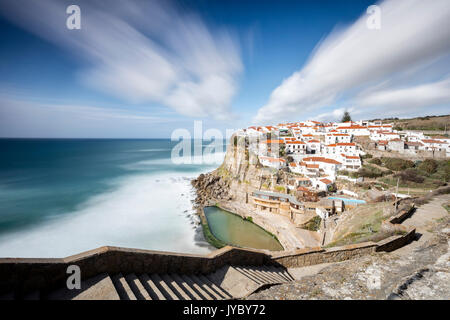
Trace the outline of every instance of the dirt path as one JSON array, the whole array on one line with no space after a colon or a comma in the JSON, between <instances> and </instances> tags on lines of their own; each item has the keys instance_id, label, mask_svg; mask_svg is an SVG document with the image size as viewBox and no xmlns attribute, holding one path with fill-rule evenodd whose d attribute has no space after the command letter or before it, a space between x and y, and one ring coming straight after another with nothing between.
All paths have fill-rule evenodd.
<instances>
[{"instance_id":1,"label":"dirt path","mask_svg":"<svg viewBox=\"0 0 450 320\"><path fill-rule=\"evenodd\" d=\"M432 237L432 232L429 231L438 220L448 216L448 212L442 205L450 201L450 194L443 195L437 196L428 203L418 207L411 217L403 221L402 225L409 227L415 227L418 238L407 246L406 246L395 251L395 254L400 255L408 254L427 241Z\"/></svg>"}]
</instances>

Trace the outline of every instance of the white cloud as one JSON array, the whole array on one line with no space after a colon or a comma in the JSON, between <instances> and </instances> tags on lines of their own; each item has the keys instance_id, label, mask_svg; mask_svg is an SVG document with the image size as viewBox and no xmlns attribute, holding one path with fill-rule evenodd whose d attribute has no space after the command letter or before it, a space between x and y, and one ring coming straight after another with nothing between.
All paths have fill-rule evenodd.
<instances>
[{"instance_id":1,"label":"white cloud","mask_svg":"<svg viewBox=\"0 0 450 320\"><path fill-rule=\"evenodd\" d=\"M91 86L127 101L136 103L155 102L165 105L183 115L201 117L226 118L231 116L230 103L237 90L237 78L242 69L239 48L233 36L225 31L210 31L198 16L182 14L168 2L108 1L108 6L94 1L78 1L81 11L81 30L67 30L65 21L68 16L65 12L66 2L54 0L36 1L8 0L0 2L0 12L25 28L54 43L67 49L70 54L80 59L88 65L80 74L81 81Z\"/></svg>"},{"instance_id":2,"label":"white cloud","mask_svg":"<svg viewBox=\"0 0 450 320\"><path fill-rule=\"evenodd\" d=\"M358 111L353 107L349 108L337 108L329 112L324 113L320 114L314 118L318 120L318 121L331 122L336 121L340 121L346 111L347 111L352 115L357 115Z\"/></svg>"},{"instance_id":3,"label":"white cloud","mask_svg":"<svg viewBox=\"0 0 450 320\"><path fill-rule=\"evenodd\" d=\"M383 89L366 92L361 96L356 98L356 103L361 106L368 107L401 108L420 108L450 103L450 78L441 81L403 88L397 89Z\"/></svg>"},{"instance_id":4,"label":"white cloud","mask_svg":"<svg viewBox=\"0 0 450 320\"><path fill-rule=\"evenodd\" d=\"M399 73L406 72L415 68L419 65L449 54L450 50L450 7L447 0L424 1L420 0L388 0L380 3L381 13L381 30L369 30L366 25L367 15L364 15L353 24L347 28L333 32L321 43L317 47L305 66L283 81L281 85L273 91L267 104L260 109L254 120L258 122L265 122L288 119L313 110L319 110L323 107L332 104L344 94L354 93L366 86L385 81Z\"/></svg>"}]
</instances>

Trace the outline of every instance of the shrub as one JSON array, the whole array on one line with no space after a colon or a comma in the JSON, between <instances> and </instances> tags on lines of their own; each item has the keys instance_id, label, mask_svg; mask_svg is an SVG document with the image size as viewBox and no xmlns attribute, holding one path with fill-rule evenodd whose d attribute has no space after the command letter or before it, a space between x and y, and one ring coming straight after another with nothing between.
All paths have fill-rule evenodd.
<instances>
[{"instance_id":1,"label":"shrub","mask_svg":"<svg viewBox=\"0 0 450 320\"><path fill-rule=\"evenodd\" d=\"M378 165L382 165L382 162L380 158L374 158L370 160L369 159L369 163Z\"/></svg>"},{"instance_id":2,"label":"shrub","mask_svg":"<svg viewBox=\"0 0 450 320\"><path fill-rule=\"evenodd\" d=\"M384 166L391 170L396 171L401 171L410 168L414 167L414 162L412 161L399 158L382 158L382 160L384 164Z\"/></svg>"},{"instance_id":3,"label":"shrub","mask_svg":"<svg viewBox=\"0 0 450 320\"><path fill-rule=\"evenodd\" d=\"M367 165L359 169L357 173L358 177L376 178L379 177L383 176L383 172L377 168L371 166L367 166Z\"/></svg>"},{"instance_id":4,"label":"shrub","mask_svg":"<svg viewBox=\"0 0 450 320\"><path fill-rule=\"evenodd\" d=\"M363 159L369 159L374 157L370 154L368 153L367 153L364 155L360 157Z\"/></svg>"},{"instance_id":5,"label":"shrub","mask_svg":"<svg viewBox=\"0 0 450 320\"><path fill-rule=\"evenodd\" d=\"M315 217L310 220L302 226L303 228L312 231L318 231L320 227L321 222L322 218L321 220L320 216L317 215Z\"/></svg>"},{"instance_id":6,"label":"shrub","mask_svg":"<svg viewBox=\"0 0 450 320\"><path fill-rule=\"evenodd\" d=\"M418 183L423 183L424 181L424 177L420 176L417 171L417 170L410 168L411 169L407 169L397 174L396 173L396 177L400 177L401 181L404 182L409 182L407 181Z\"/></svg>"},{"instance_id":7,"label":"shrub","mask_svg":"<svg viewBox=\"0 0 450 320\"><path fill-rule=\"evenodd\" d=\"M349 171L345 170L339 170L338 173L338 175L342 175L349 176L350 175Z\"/></svg>"},{"instance_id":8,"label":"shrub","mask_svg":"<svg viewBox=\"0 0 450 320\"><path fill-rule=\"evenodd\" d=\"M436 172L438 167L438 163L435 160L431 159L427 159L425 160L419 164L418 169L428 174L428 175L432 174Z\"/></svg>"}]
</instances>

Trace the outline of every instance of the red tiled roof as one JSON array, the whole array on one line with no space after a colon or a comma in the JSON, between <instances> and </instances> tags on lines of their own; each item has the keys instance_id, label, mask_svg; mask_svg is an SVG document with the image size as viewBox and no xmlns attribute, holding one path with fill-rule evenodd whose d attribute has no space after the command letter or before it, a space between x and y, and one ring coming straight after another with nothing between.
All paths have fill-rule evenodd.
<instances>
[{"instance_id":1,"label":"red tiled roof","mask_svg":"<svg viewBox=\"0 0 450 320\"><path fill-rule=\"evenodd\" d=\"M262 143L271 144L284 144L284 140L280 140L282 139L278 140L270 140L262 141Z\"/></svg>"},{"instance_id":2,"label":"red tiled roof","mask_svg":"<svg viewBox=\"0 0 450 320\"><path fill-rule=\"evenodd\" d=\"M333 182L328 179L321 179L320 181L326 184L327 185L331 184Z\"/></svg>"}]
</instances>

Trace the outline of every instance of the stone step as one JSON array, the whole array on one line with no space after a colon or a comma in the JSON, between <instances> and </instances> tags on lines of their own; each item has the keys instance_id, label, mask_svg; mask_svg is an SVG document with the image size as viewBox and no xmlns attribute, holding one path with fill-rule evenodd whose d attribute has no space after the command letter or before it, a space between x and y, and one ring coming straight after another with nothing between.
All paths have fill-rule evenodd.
<instances>
[{"instance_id":1,"label":"stone step","mask_svg":"<svg viewBox=\"0 0 450 320\"><path fill-rule=\"evenodd\" d=\"M262 266L260 267L261 271L265 272L271 276L277 281L281 283L284 283L288 281L283 277L282 277L280 273L276 271L274 271L270 268L266 266Z\"/></svg>"},{"instance_id":2,"label":"stone step","mask_svg":"<svg viewBox=\"0 0 450 320\"><path fill-rule=\"evenodd\" d=\"M152 299L147 291L144 287L138 277L133 273L125 276L125 278L130 287L137 299L138 300L152 300Z\"/></svg>"},{"instance_id":3,"label":"stone step","mask_svg":"<svg viewBox=\"0 0 450 320\"><path fill-rule=\"evenodd\" d=\"M171 276L167 274L163 274L161 277L169 286L176 295L182 300L192 300L190 297Z\"/></svg>"},{"instance_id":4,"label":"stone step","mask_svg":"<svg viewBox=\"0 0 450 320\"><path fill-rule=\"evenodd\" d=\"M156 284L158 288L165 297L169 300L180 300L178 297L167 284L158 274L152 274L151 273L150 278Z\"/></svg>"},{"instance_id":5,"label":"stone step","mask_svg":"<svg viewBox=\"0 0 450 320\"><path fill-rule=\"evenodd\" d=\"M283 274L283 270L278 268L274 266L264 266L265 270L272 273L273 274L277 276L281 279L286 282L290 282L292 280L288 278L288 277Z\"/></svg>"},{"instance_id":6,"label":"stone step","mask_svg":"<svg viewBox=\"0 0 450 320\"><path fill-rule=\"evenodd\" d=\"M47 294L41 294L41 299L52 300L120 300L120 297L114 284L110 276L106 272L92 277L85 280L81 281L81 288L69 290L67 287L58 289Z\"/></svg>"},{"instance_id":7,"label":"stone step","mask_svg":"<svg viewBox=\"0 0 450 320\"><path fill-rule=\"evenodd\" d=\"M187 275L180 275L180 277L186 281L192 288L196 290L202 298L203 299L210 300L214 300L212 296L203 288L202 289L202 284L195 281L194 279Z\"/></svg>"},{"instance_id":8,"label":"stone step","mask_svg":"<svg viewBox=\"0 0 450 320\"><path fill-rule=\"evenodd\" d=\"M199 275L199 278L209 287L219 294L222 298L223 299L229 299L233 298L228 292L213 282L207 277L203 275Z\"/></svg>"},{"instance_id":9,"label":"stone step","mask_svg":"<svg viewBox=\"0 0 450 320\"><path fill-rule=\"evenodd\" d=\"M137 300L137 299L125 278L121 273L120 273L113 276L112 279L114 285L118 294L119 294L121 300Z\"/></svg>"},{"instance_id":10,"label":"stone step","mask_svg":"<svg viewBox=\"0 0 450 320\"><path fill-rule=\"evenodd\" d=\"M149 294L152 299L155 300L167 300L166 298L158 288L154 282L148 275L149 274L143 274L139 276L139 280L140 279L142 284Z\"/></svg>"},{"instance_id":11,"label":"stone step","mask_svg":"<svg viewBox=\"0 0 450 320\"><path fill-rule=\"evenodd\" d=\"M189 295L191 299L196 300L203 300L203 299L194 289L191 285L189 285L187 281L183 279L180 275L176 274L171 274L171 276L184 291Z\"/></svg>"},{"instance_id":12,"label":"stone step","mask_svg":"<svg viewBox=\"0 0 450 320\"><path fill-rule=\"evenodd\" d=\"M262 278L266 279L266 283L273 283L280 282L280 281L271 275L264 271L263 271L261 267L252 267L248 266L247 268L254 272Z\"/></svg>"},{"instance_id":13,"label":"stone step","mask_svg":"<svg viewBox=\"0 0 450 320\"><path fill-rule=\"evenodd\" d=\"M201 276L193 275L189 275L190 278L196 283L206 292L212 297L212 299L220 300L225 299L209 285L204 280L199 277Z\"/></svg>"},{"instance_id":14,"label":"stone step","mask_svg":"<svg viewBox=\"0 0 450 320\"><path fill-rule=\"evenodd\" d=\"M231 296L235 298L242 298L246 296L251 292L255 291L259 285L255 282L244 275L229 265L226 265L221 268L212 273L211 273L206 276L216 287L212 287L217 291L220 290L225 291ZM219 291L220 295L223 293Z\"/></svg>"},{"instance_id":15,"label":"stone step","mask_svg":"<svg viewBox=\"0 0 450 320\"><path fill-rule=\"evenodd\" d=\"M234 268L240 272L244 275L261 285L266 283L254 274L248 271L248 270L241 267L235 266Z\"/></svg>"},{"instance_id":16,"label":"stone step","mask_svg":"<svg viewBox=\"0 0 450 320\"><path fill-rule=\"evenodd\" d=\"M241 272L242 272L249 277L251 277L254 279L256 279L257 283L265 285L264 284L272 283L271 282L271 281L266 279L266 278L257 273L253 270L247 267L243 266L240 267Z\"/></svg>"},{"instance_id":17,"label":"stone step","mask_svg":"<svg viewBox=\"0 0 450 320\"><path fill-rule=\"evenodd\" d=\"M295 281L295 278L288 272L289 271L281 267L277 267L279 268L281 273L291 281Z\"/></svg>"}]
</instances>

